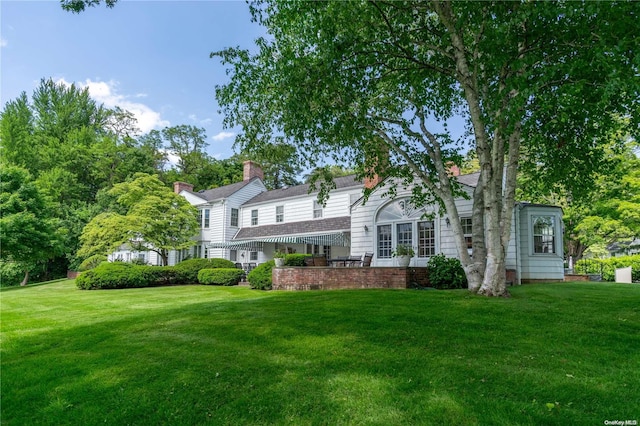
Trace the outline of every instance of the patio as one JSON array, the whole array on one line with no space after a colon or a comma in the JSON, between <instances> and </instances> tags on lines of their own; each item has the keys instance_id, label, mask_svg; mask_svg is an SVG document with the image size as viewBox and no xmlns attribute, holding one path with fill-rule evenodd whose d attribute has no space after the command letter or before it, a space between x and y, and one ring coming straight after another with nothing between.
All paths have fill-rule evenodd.
<instances>
[{"instance_id":1,"label":"patio","mask_svg":"<svg viewBox=\"0 0 640 426\"><path fill-rule=\"evenodd\" d=\"M378 288L391 288L404 289L416 286L427 287L429 284L427 267L348 267L314 266L312 267L280 267L272 269L272 290L320 290Z\"/></svg>"}]
</instances>

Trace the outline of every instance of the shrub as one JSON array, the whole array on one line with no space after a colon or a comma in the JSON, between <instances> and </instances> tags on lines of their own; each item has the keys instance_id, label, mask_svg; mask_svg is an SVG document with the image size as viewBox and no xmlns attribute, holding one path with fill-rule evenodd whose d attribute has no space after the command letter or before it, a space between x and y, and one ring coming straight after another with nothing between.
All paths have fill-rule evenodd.
<instances>
[{"instance_id":1,"label":"shrub","mask_svg":"<svg viewBox=\"0 0 640 426\"><path fill-rule=\"evenodd\" d=\"M191 259L183 261L175 265L174 268L176 272L176 278L179 284L191 284L198 283L198 272L202 269L227 268L234 268L234 263L228 260L216 258L210 259L196 258L198 259Z\"/></svg>"},{"instance_id":2,"label":"shrub","mask_svg":"<svg viewBox=\"0 0 640 426\"><path fill-rule=\"evenodd\" d=\"M0 286L4 287L15 286L20 284L25 275L25 271L23 267L19 264L15 262L5 261L0 261Z\"/></svg>"},{"instance_id":3,"label":"shrub","mask_svg":"<svg viewBox=\"0 0 640 426\"><path fill-rule=\"evenodd\" d=\"M576 273L587 274L602 274L602 280L611 282L615 281L615 270L619 268L630 267L632 268L632 281L636 282L640 282L640 255L632 255L628 256L613 257L606 259L583 259L577 262L575 268Z\"/></svg>"},{"instance_id":4,"label":"shrub","mask_svg":"<svg viewBox=\"0 0 640 426\"><path fill-rule=\"evenodd\" d=\"M249 281L251 288L256 289L267 290L272 288L272 270L275 266L275 262L272 260L266 262L259 265L254 269L247 275L247 280Z\"/></svg>"},{"instance_id":5,"label":"shrub","mask_svg":"<svg viewBox=\"0 0 640 426\"><path fill-rule=\"evenodd\" d=\"M210 285L221 285L226 286L237 285L240 281L245 271L235 268L217 268L215 269L201 269L198 274L198 280L201 284Z\"/></svg>"},{"instance_id":6,"label":"shrub","mask_svg":"<svg viewBox=\"0 0 640 426\"><path fill-rule=\"evenodd\" d=\"M96 255L91 256L86 259L80 263L78 267L78 271L85 271L93 269L103 262L107 262L107 257L103 255L96 254Z\"/></svg>"},{"instance_id":7,"label":"shrub","mask_svg":"<svg viewBox=\"0 0 640 426\"><path fill-rule=\"evenodd\" d=\"M468 287L466 276L459 260L455 258L446 258L444 254L439 254L430 258L428 264L429 281L431 286L438 289L453 289L466 288Z\"/></svg>"},{"instance_id":8,"label":"shrub","mask_svg":"<svg viewBox=\"0 0 640 426\"><path fill-rule=\"evenodd\" d=\"M310 255L304 254L287 254L285 257L285 265L288 266L305 266L305 259L309 257L310 257Z\"/></svg>"},{"instance_id":9,"label":"shrub","mask_svg":"<svg viewBox=\"0 0 640 426\"><path fill-rule=\"evenodd\" d=\"M103 262L94 269L84 272L76 278L76 286L81 289L108 289L137 288L176 284L176 274L173 267L151 266L143 266L122 262Z\"/></svg>"},{"instance_id":10,"label":"shrub","mask_svg":"<svg viewBox=\"0 0 640 426\"><path fill-rule=\"evenodd\" d=\"M92 270L82 273L76 280L76 287L83 289L106 289L148 287L148 282L142 270L143 267L122 262L106 262L102 263Z\"/></svg>"}]
</instances>

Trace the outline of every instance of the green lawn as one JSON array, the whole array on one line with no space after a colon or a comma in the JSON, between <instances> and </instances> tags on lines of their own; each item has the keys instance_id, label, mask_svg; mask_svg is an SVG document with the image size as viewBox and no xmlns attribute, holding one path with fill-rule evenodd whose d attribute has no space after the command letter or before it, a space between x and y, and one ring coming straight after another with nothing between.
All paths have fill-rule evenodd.
<instances>
[{"instance_id":1,"label":"green lawn","mask_svg":"<svg viewBox=\"0 0 640 426\"><path fill-rule=\"evenodd\" d=\"M511 299L485 299L460 291L375 290L296 292L263 292L236 287L185 286L128 290L79 291L71 281L1 291L1 425L123 425L262 424L481 425L604 424L605 420L640 420L640 285L573 283L513 287Z\"/></svg>"}]
</instances>

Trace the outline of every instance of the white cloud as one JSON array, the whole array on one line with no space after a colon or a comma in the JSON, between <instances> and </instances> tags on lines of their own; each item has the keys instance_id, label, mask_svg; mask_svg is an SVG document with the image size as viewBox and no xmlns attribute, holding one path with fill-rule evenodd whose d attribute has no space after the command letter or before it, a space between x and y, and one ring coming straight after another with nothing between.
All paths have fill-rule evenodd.
<instances>
[{"instance_id":1,"label":"white cloud","mask_svg":"<svg viewBox=\"0 0 640 426\"><path fill-rule=\"evenodd\" d=\"M1 37L0 38L0 47L4 47L8 45L8 41L5 38Z\"/></svg>"},{"instance_id":2,"label":"white cloud","mask_svg":"<svg viewBox=\"0 0 640 426\"><path fill-rule=\"evenodd\" d=\"M138 126L144 134L155 128L160 128L169 126L170 122L162 119L160 113L155 111L150 107L142 103L131 101L131 97L136 98L145 97L145 94L138 94L131 96L124 95L117 92L118 83L114 81L105 82L88 80L78 83L78 87L87 88L91 97L98 102L104 104L105 107L110 108L117 106L132 113L138 121ZM63 79L57 81L66 85L71 85Z\"/></svg>"},{"instance_id":3,"label":"white cloud","mask_svg":"<svg viewBox=\"0 0 640 426\"><path fill-rule=\"evenodd\" d=\"M236 134L233 132L227 132L223 131L213 136L212 137L213 140L218 141L219 141L233 137Z\"/></svg>"}]
</instances>

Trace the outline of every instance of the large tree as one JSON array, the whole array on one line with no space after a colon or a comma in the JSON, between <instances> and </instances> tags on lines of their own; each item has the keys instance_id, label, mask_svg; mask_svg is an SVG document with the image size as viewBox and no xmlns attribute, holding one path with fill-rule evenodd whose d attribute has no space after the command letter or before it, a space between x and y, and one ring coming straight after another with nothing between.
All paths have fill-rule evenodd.
<instances>
[{"instance_id":1,"label":"large tree","mask_svg":"<svg viewBox=\"0 0 640 426\"><path fill-rule=\"evenodd\" d=\"M160 257L164 265L167 265L169 251L187 248L196 243L193 239L199 229L198 214L196 209L183 198L165 186L156 176L141 173L134 176L130 181L117 184L106 194L115 202L110 211L99 214L86 225L81 236L82 246L78 252L79 256L86 258L96 254L108 255L124 243L136 251L155 251Z\"/></svg>"},{"instance_id":2,"label":"large tree","mask_svg":"<svg viewBox=\"0 0 640 426\"><path fill-rule=\"evenodd\" d=\"M561 184L553 186L547 186L530 173L521 175L518 191L522 199L562 206L564 212L565 242L566 255L576 263L587 250L596 246L605 247L613 243L622 243L640 235L640 162L638 144L633 138L617 136L623 143L620 151L619 141L613 141L608 151L609 167L601 168L597 173L596 185L594 190L577 198Z\"/></svg>"},{"instance_id":3,"label":"large tree","mask_svg":"<svg viewBox=\"0 0 640 426\"><path fill-rule=\"evenodd\" d=\"M45 196L32 179L28 171L24 169L2 163L0 169L0 260L19 264L24 272L24 278L20 285L25 285L28 281L30 272L37 263L41 263L59 254L62 250L62 236L57 222L51 215L51 208Z\"/></svg>"},{"instance_id":4,"label":"large tree","mask_svg":"<svg viewBox=\"0 0 640 426\"><path fill-rule=\"evenodd\" d=\"M351 1L347 2L259 1L250 4L254 19L267 28L268 37L257 40L257 53L235 47L211 54L220 57L231 75L230 82L215 89L228 126L241 126L242 132L236 140L245 150L283 141L298 148L305 165L314 167L328 156L341 164L356 167L364 175L379 174L415 184L414 203L439 202L450 219L459 254L472 291L487 295L505 296L505 255L511 229L518 167L526 162L537 165L539 174L549 185L559 181L576 193L591 189L591 174L604 160L602 143L619 123L615 114L626 115L638 107L639 38L636 32L640 2L417 2ZM448 174L448 164L459 163L467 150L475 150L480 169L480 179L473 195L473 252L469 255L454 199L460 194L458 182ZM440 127L456 114L465 118L470 138L455 139Z\"/></svg>"}]
</instances>

